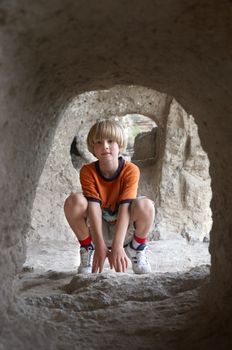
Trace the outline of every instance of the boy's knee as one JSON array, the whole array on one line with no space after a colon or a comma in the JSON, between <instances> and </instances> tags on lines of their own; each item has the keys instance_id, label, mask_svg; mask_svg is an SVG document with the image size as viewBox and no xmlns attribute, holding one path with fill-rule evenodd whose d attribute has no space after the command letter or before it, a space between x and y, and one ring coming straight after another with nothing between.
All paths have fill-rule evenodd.
<instances>
[{"instance_id":1,"label":"boy's knee","mask_svg":"<svg viewBox=\"0 0 232 350\"><path fill-rule=\"evenodd\" d=\"M83 194L79 193L74 193L72 192L66 199L64 205L64 209L65 213L69 212L69 211L74 209L75 208L79 207L83 207L84 210L87 204L87 201Z\"/></svg>"},{"instance_id":2,"label":"boy's knee","mask_svg":"<svg viewBox=\"0 0 232 350\"><path fill-rule=\"evenodd\" d=\"M135 210L139 211L141 213L146 216L146 215L150 216L155 214L155 210L153 201L148 198L140 198L142 199L137 199L135 205Z\"/></svg>"}]
</instances>

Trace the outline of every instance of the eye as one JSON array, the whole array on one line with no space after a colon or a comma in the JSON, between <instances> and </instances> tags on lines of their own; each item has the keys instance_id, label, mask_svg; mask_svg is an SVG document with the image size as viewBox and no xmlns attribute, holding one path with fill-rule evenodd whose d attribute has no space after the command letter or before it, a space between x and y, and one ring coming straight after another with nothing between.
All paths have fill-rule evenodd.
<instances>
[{"instance_id":1,"label":"eye","mask_svg":"<svg viewBox=\"0 0 232 350\"><path fill-rule=\"evenodd\" d=\"M96 139L95 144L99 144L99 145L103 142L101 140L97 140Z\"/></svg>"},{"instance_id":2,"label":"eye","mask_svg":"<svg viewBox=\"0 0 232 350\"><path fill-rule=\"evenodd\" d=\"M113 143L113 140L109 139L108 142L109 143Z\"/></svg>"}]
</instances>

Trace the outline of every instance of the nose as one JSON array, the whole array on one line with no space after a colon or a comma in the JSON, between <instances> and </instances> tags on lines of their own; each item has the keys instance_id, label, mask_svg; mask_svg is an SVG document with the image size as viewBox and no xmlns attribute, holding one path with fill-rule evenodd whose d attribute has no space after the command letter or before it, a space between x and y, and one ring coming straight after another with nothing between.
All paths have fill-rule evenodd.
<instances>
[{"instance_id":1,"label":"nose","mask_svg":"<svg viewBox=\"0 0 232 350\"><path fill-rule=\"evenodd\" d=\"M107 140L104 140L104 141L103 145L105 149L108 149L109 148L109 144Z\"/></svg>"}]
</instances>

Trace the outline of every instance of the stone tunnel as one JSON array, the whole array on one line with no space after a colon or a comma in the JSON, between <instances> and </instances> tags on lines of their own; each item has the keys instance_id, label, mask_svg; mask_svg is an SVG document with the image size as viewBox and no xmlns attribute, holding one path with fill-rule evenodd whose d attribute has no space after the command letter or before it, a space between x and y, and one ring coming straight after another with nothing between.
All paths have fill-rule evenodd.
<instances>
[{"instance_id":1,"label":"stone tunnel","mask_svg":"<svg viewBox=\"0 0 232 350\"><path fill-rule=\"evenodd\" d=\"M231 142L232 132L231 114L232 82L232 3L228 0L217 1L203 0L148 1L106 0L99 1L67 0L35 1L23 0L19 2L2 0L0 5L1 49L0 73L1 79L1 116L0 181L1 207L0 274L1 278L0 297L0 349L81 349L85 347L92 349L118 348L123 349L230 349L232 345L232 298L232 218L230 214L232 194L231 166L232 150ZM26 304L18 294L20 275L26 256L26 242L30 229L33 204L40 179L51 149L56 132L73 100L81 96L80 105L84 116L88 117L88 105L83 98L84 94L91 95L93 91L116 91L99 110L100 115L111 114L144 113L150 116L157 110L156 118L165 113L165 106L156 105L152 98L148 109L141 102L144 91L154 91L178 102L188 114L194 116L202 146L209 159L212 194L211 207L213 224L210 234L210 246L211 262L210 273L204 278L198 275L198 282L187 275L170 275L146 277L148 299L142 290L142 283L138 288L143 295L143 300L139 299L133 286L136 277L131 277L126 289L130 290L130 297L120 296L121 302L109 299L102 301L103 289L115 293L115 286L122 290L126 280L112 276L112 282L103 276L94 276L93 281L96 285L96 300L89 291L81 296L81 288L91 283L88 279L80 280L80 295L85 301L85 307L79 310L72 300L73 284L66 285L62 300L53 295L51 308L53 312L47 319L46 298L28 299ZM136 85L140 94L136 99L127 90ZM128 303L131 312L127 317L122 308L122 303ZM77 114L77 124L81 122L83 115ZM135 316L138 324L134 327L131 317ZM75 316L67 317L67 309L70 315L75 311ZM72 143L71 132L67 142ZM155 300L159 301L158 307L154 306ZM83 319L89 321L83 325ZM154 304L149 304L150 297ZM53 275L51 279L59 279Z\"/></svg>"}]
</instances>

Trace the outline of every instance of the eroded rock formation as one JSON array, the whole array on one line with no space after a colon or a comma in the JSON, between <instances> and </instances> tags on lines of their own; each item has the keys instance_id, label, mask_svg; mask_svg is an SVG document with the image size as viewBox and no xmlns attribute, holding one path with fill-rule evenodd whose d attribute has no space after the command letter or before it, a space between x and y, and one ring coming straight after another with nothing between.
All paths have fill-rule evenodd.
<instances>
[{"instance_id":1,"label":"eroded rock formation","mask_svg":"<svg viewBox=\"0 0 232 350\"><path fill-rule=\"evenodd\" d=\"M211 195L211 191L209 171L209 163L207 155L202 149L198 135L197 127L192 116L189 116L174 100L171 106L167 124L166 140L160 188L160 209L158 213L158 226L164 238L175 237L177 232L188 240L208 240L209 234L212 224L210 207Z\"/></svg>"}]
</instances>

